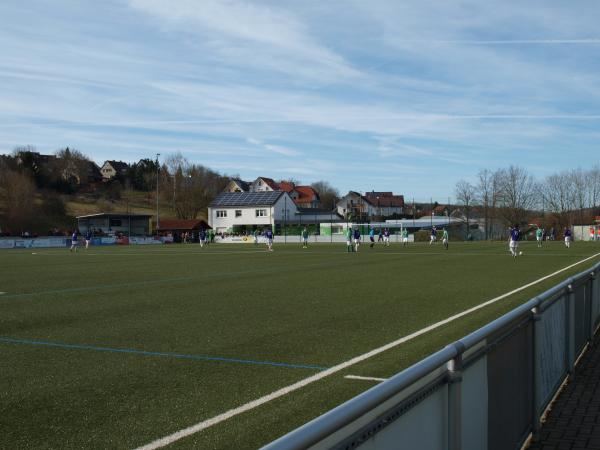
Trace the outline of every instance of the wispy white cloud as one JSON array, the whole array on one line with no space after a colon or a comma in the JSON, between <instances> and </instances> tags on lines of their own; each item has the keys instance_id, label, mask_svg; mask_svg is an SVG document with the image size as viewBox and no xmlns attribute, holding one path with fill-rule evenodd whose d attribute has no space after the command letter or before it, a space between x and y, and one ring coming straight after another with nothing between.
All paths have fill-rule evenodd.
<instances>
[{"instance_id":1,"label":"wispy white cloud","mask_svg":"<svg viewBox=\"0 0 600 450\"><path fill-rule=\"evenodd\" d=\"M129 0L132 7L153 17L167 30L180 30L185 27L185 33L194 34L207 41L210 49L225 56L229 64L259 58L263 64L271 57L279 56L277 65L268 64L271 69L294 69L306 73L306 69L302 64L308 63L326 68L338 76L356 76L360 73L348 64L344 58L322 45L312 37L309 27L297 16L277 6L245 2L233 0L229 1L205 0L200 6L195 0L180 0L175 2L166 0ZM291 61L295 62L294 66L289 65Z\"/></svg>"},{"instance_id":2,"label":"wispy white cloud","mask_svg":"<svg viewBox=\"0 0 600 450\"><path fill-rule=\"evenodd\" d=\"M597 143L600 114L600 82L596 54L600 39L596 30L600 3L585 0L574 4L505 1L500 9L475 0L452 2L425 0L400 2L351 0L342 6L336 2L216 1L117 0L98 3L92 12L86 2L32 0L26 3L0 2L0 41L4 42L0 70L0 145L9 150L13 145L33 143L45 152L70 144L97 158L128 159L179 150L200 163L251 178L260 174L283 178L293 173L308 181L326 177L341 188L403 190L403 185L432 190L466 176L476 168L518 161L535 169L541 157L561 168L575 158L588 158L588 150Z\"/></svg>"}]
</instances>

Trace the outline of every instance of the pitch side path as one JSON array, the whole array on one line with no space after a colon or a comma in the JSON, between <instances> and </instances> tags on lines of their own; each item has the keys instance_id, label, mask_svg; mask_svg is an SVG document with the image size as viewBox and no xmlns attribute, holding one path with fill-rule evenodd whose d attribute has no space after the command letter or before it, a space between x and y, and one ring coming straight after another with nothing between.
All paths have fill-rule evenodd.
<instances>
[{"instance_id":1,"label":"pitch side path","mask_svg":"<svg viewBox=\"0 0 600 450\"><path fill-rule=\"evenodd\" d=\"M549 287L597 262L600 244L577 242L568 250L558 241L537 249L534 243L522 243L523 256L511 259L505 243L451 243L450 250L425 244L364 247L357 253L346 253L345 244L315 244L306 249L294 244L276 245L272 254L254 245L214 245L201 249L196 245L100 247L72 254L65 249L0 250L0 448L115 448L158 447L219 449L256 448L319 415L516 306Z\"/></svg>"},{"instance_id":2,"label":"pitch side path","mask_svg":"<svg viewBox=\"0 0 600 450\"><path fill-rule=\"evenodd\" d=\"M526 448L532 450L600 450L600 399L598 395L600 384L600 334L596 334L591 345L584 354L575 368L573 374L569 379L551 407L537 439Z\"/></svg>"}]
</instances>

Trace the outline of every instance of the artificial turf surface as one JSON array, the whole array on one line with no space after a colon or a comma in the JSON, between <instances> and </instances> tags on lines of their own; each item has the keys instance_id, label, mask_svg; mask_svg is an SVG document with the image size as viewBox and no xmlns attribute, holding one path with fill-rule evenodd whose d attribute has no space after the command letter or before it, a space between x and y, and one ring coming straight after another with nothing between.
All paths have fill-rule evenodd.
<instances>
[{"instance_id":1,"label":"artificial turf surface","mask_svg":"<svg viewBox=\"0 0 600 450\"><path fill-rule=\"evenodd\" d=\"M378 347L600 252L600 245L575 242L569 250L557 241L538 249L534 243L522 243L523 257L511 258L504 243L452 243L450 250L428 245L362 247L359 253L346 254L344 244L318 244L304 250L297 245L276 245L272 254L252 245L213 245L201 249L196 245L98 247L72 254L65 249L7 250L0 252L0 379L0 435L2 448L134 448L215 416ZM275 400L174 443L172 448L238 449L257 448L370 387L372 382L344 379L347 374L386 378L559 282L600 260L596 258L424 335Z\"/></svg>"}]
</instances>

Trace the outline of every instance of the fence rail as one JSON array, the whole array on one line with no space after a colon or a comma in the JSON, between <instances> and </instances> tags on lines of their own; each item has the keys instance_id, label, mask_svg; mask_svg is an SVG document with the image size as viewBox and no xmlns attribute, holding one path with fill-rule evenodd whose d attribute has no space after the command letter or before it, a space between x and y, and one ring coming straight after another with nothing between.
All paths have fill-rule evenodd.
<instances>
[{"instance_id":1,"label":"fence rail","mask_svg":"<svg viewBox=\"0 0 600 450\"><path fill-rule=\"evenodd\" d=\"M362 448L372 450L405 448L464 450L495 450L520 448L531 433L538 432L542 414L566 377L570 374L578 357L592 338L600 317L600 296L596 276L600 269L600 263L568 279L470 334L408 368L389 379L264 447L263 450L336 449Z\"/></svg>"}]
</instances>

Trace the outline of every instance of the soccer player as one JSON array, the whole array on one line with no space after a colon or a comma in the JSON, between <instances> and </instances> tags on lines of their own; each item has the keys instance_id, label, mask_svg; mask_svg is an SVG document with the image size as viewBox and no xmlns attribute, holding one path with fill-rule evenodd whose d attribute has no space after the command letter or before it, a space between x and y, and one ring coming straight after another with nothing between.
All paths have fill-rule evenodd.
<instances>
[{"instance_id":1,"label":"soccer player","mask_svg":"<svg viewBox=\"0 0 600 450\"><path fill-rule=\"evenodd\" d=\"M201 229L199 233L199 241L201 248L203 247L206 239L206 231L203 229Z\"/></svg>"},{"instance_id":2,"label":"soccer player","mask_svg":"<svg viewBox=\"0 0 600 450\"><path fill-rule=\"evenodd\" d=\"M376 242L380 242L384 241L384 237L382 228L379 228L378 233L378 241Z\"/></svg>"},{"instance_id":3,"label":"soccer player","mask_svg":"<svg viewBox=\"0 0 600 450\"><path fill-rule=\"evenodd\" d=\"M448 240L449 240L448 231L444 228L443 227L442 237L442 241L444 246L447 251L449 243Z\"/></svg>"},{"instance_id":4,"label":"soccer player","mask_svg":"<svg viewBox=\"0 0 600 450\"><path fill-rule=\"evenodd\" d=\"M352 243L353 234L352 229L351 227L348 227L346 234L347 252L353 252L354 250Z\"/></svg>"},{"instance_id":5,"label":"soccer player","mask_svg":"<svg viewBox=\"0 0 600 450\"><path fill-rule=\"evenodd\" d=\"M384 244L385 246L389 246L390 244L389 240L390 236L390 233L388 228L385 228L384 231L383 235L384 239Z\"/></svg>"},{"instance_id":6,"label":"soccer player","mask_svg":"<svg viewBox=\"0 0 600 450\"><path fill-rule=\"evenodd\" d=\"M375 236L375 232L374 228L371 227L369 231L370 247L371 248L373 248L375 243L374 236Z\"/></svg>"},{"instance_id":7,"label":"soccer player","mask_svg":"<svg viewBox=\"0 0 600 450\"><path fill-rule=\"evenodd\" d=\"M572 238L572 233L569 227L566 227L564 233L564 238L565 246L568 248L570 248L570 246Z\"/></svg>"},{"instance_id":8,"label":"soccer player","mask_svg":"<svg viewBox=\"0 0 600 450\"><path fill-rule=\"evenodd\" d=\"M430 245L437 241L437 231L435 226L433 226L431 230L430 239Z\"/></svg>"},{"instance_id":9,"label":"soccer player","mask_svg":"<svg viewBox=\"0 0 600 450\"><path fill-rule=\"evenodd\" d=\"M78 240L78 231L76 230L74 230L72 234L70 252L74 251L77 252Z\"/></svg>"},{"instance_id":10,"label":"soccer player","mask_svg":"<svg viewBox=\"0 0 600 450\"><path fill-rule=\"evenodd\" d=\"M301 233L302 241L302 247L304 248L308 248L308 243L309 233L306 227L305 226Z\"/></svg>"},{"instance_id":11,"label":"soccer player","mask_svg":"<svg viewBox=\"0 0 600 450\"><path fill-rule=\"evenodd\" d=\"M536 231L536 235L537 245L538 247L542 247L543 239L543 231L542 229L538 227Z\"/></svg>"},{"instance_id":12,"label":"soccer player","mask_svg":"<svg viewBox=\"0 0 600 450\"><path fill-rule=\"evenodd\" d=\"M408 243L408 230L405 228L403 228L401 233L403 246L406 246Z\"/></svg>"},{"instance_id":13,"label":"soccer player","mask_svg":"<svg viewBox=\"0 0 600 450\"><path fill-rule=\"evenodd\" d=\"M361 237L360 230L357 228L356 228L353 233L354 248L355 250L353 251L358 252L359 250L360 243Z\"/></svg>"},{"instance_id":14,"label":"soccer player","mask_svg":"<svg viewBox=\"0 0 600 450\"><path fill-rule=\"evenodd\" d=\"M513 228L510 229L510 233L509 248L510 251L512 256L514 257L518 256L518 242L520 238L520 232L518 224L515 224Z\"/></svg>"},{"instance_id":15,"label":"soccer player","mask_svg":"<svg viewBox=\"0 0 600 450\"><path fill-rule=\"evenodd\" d=\"M265 236L267 240L267 243L268 251L273 251L272 247L273 245L273 238L274 238L272 230L270 228L266 228L268 229L265 232Z\"/></svg>"},{"instance_id":16,"label":"soccer player","mask_svg":"<svg viewBox=\"0 0 600 450\"><path fill-rule=\"evenodd\" d=\"M89 227L88 229L85 236L85 248L88 249L93 235L92 231Z\"/></svg>"},{"instance_id":17,"label":"soccer player","mask_svg":"<svg viewBox=\"0 0 600 450\"><path fill-rule=\"evenodd\" d=\"M255 229L253 233L254 241L254 245L258 245L258 241L259 233L258 229Z\"/></svg>"}]
</instances>

